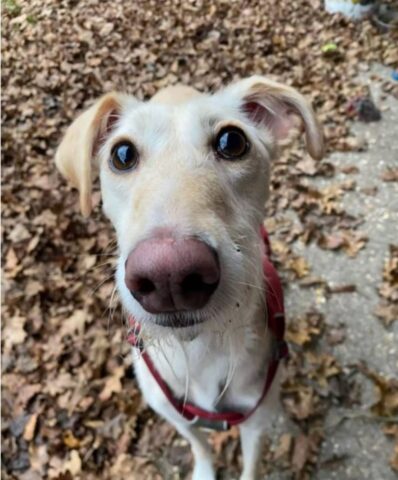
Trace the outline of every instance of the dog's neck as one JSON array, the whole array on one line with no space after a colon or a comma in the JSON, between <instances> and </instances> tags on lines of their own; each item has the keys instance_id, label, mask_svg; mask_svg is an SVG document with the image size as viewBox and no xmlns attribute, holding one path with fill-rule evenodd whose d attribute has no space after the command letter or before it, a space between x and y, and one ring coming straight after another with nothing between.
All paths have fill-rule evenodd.
<instances>
[{"instance_id":1,"label":"dog's neck","mask_svg":"<svg viewBox=\"0 0 398 480\"><path fill-rule=\"evenodd\" d=\"M146 349L161 376L172 389L177 397L185 397L190 401L210 410L224 401L230 401L229 396L236 397L232 392L248 373L258 379L260 390L263 382L262 374L266 357L270 350L267 328L266 307L263 296L257 293L254 298L249 298L244 311L232 310L222 318L215 318L206 323L193 328L175 330L167 335L160 336L159 327L149 337L144 333L143 338Z\"/></svg>"}]
</instances>

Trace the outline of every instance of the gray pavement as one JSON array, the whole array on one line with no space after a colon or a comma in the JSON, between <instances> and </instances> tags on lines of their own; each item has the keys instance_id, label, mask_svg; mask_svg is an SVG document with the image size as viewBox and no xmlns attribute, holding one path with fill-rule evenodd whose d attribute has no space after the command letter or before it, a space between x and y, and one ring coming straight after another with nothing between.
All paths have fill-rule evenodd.
<instances>
[{"instance_id":1,"label":"gray pavement","mask_svg":"<svg viewBox=\"0 0 398 480\"><path fill-rule=\"evenodd\" d=\"M388 255L388 244L398 243L398 184L393 182L383 182L380 177L388 166L398 166L398 101L390 96L381 101L380 85L370 81L370 74L389 75L390 70L376 66L359 78L360 82L369 83L375 103L384 110L381 122L367 124L354 122L352 126L353 134L366 140L369 148L363 152L333 154L327 159L339 170L342 166L354 165L359 169L358 173L346 175L341 173L330 179L313 179L316 186L326 186L335 182L350 179L355 180L357 184L354 190L344 194L343 206L348 213L364 216L366 222L357 229L369 237L368 243L355 258L349 258L346 254L323 250L315 245L305 246L296 241L294 251L308 260L313 275L321 277L330 285L355 284L358 289L352 293L336 294L326 299L315 288L305 289L292 282L286 290L287 312L293 317L314 307L324 313L327 325L346 324L346 340L332 348L332 352L343 365L355 364L363 360L373 370L385 376L398 376L398 321L387 330L372 312L379 302L377 287L381 282L383 264ZM314 478L321 480L337 479L342 480L391 480L397 477L388 465L394 444L382 432L383 423L367 415L368 408L374 400L374 388L363 376L358 376L362 391L361 406L354 410L346 411L332 406L326 420L326 438L322 448L320 461L343 455L345 460L335 464L333 469L319 469ZM377 193L372 196L362 190L377 187ZM294 218L293 212L286 212L289 218ZM282 478L276 474L270 478Z\"/></svg>"}]
</instances>

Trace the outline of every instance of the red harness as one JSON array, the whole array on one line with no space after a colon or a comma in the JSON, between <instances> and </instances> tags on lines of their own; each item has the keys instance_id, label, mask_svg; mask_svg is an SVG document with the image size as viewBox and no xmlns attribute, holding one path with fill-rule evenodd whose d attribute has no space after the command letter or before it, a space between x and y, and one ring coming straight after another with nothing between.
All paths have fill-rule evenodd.
<instances>
[{"instance_id":1,"label":"red harness","mask_svg":"<svg viewBox=\"0 0 398 480\"><path fill-rule=\"evenodd\" d=\"M129 320L130 326L128 337L128 343L140 350L143 359L165 396L172 405L185 419L198 426L218 430L226 430L231 426L242 423L250 417L262 402L270 388L276 373L280 361L288 355L288 348L284 338L285 325L283 295L281 283L277 272L270 260L271 248L267 231L262 227L261 234L264 244L263 268L265 281L268 320L268 327L274 338L274 351L267 370L262 393L253 408L244 413L238 412L212 412L204 410L195 405L183 402L175 398L171 390L159 373L145 349L142 340L138 340L139 325L131 316Z\"/></svg>"}]
</instances>

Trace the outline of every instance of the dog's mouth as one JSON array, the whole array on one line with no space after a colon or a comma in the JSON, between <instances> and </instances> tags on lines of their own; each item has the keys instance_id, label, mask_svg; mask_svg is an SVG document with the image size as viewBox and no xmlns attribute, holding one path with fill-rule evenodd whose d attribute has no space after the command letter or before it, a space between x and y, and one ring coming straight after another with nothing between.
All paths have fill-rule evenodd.
<instances>
[{"instance_id":1,"label":"dog's mouth","mask_svg":"<svg viewBox=\"0 0 398 480\"><path fill-rule=\"evenodd\" d=\"M169 328L178 329L193 327L200 324L204 323L209 318L196 312L174 312L172 313L152 315L151 317L151 321L158 326Z\"/></svg>"}]
</instances>

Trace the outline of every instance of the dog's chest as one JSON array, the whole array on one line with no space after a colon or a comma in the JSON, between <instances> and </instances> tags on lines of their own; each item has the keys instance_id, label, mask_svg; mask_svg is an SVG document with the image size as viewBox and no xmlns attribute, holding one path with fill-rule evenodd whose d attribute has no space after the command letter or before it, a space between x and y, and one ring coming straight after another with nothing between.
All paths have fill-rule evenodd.
<instances>
[{"instance_id":1,"label":"dog's chest","mask_svg":"<svg viewBox=\"0 0 398 480\"><path fill-rule=\"evenodd\" d=\"M177 344L174 348L168 347L162 351L154 350L151 354L157 369L172 391L176 398L183 399L206 410L223 410L233 407L250 407L261 391L263 386L266 358L268 349L268 341L264 338L257 338L255 342L245 342L243 335L236 343L215 338L207 342L200 339L191 343L183 348Z\"/></svg>"}]
</instances>

